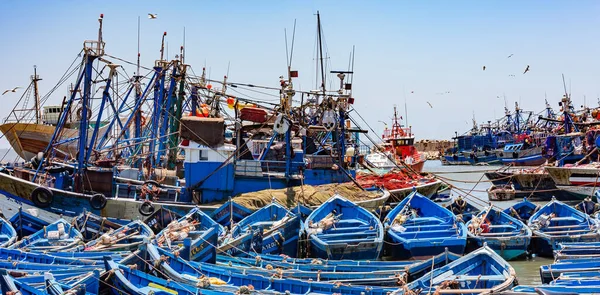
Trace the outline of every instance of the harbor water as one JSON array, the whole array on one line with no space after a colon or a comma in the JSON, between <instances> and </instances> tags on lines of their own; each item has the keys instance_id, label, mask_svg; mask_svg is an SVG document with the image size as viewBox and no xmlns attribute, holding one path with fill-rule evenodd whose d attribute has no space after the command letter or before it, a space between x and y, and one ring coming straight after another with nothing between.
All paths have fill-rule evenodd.
<instances>
[{"instance_id":1,"label":"harbor water","mask_svg":"<svg viewBox=\"0 0 600 295\"><path fill-rule=\"evenodd\" d=\"M460 165L448 166L442 165L440 161L434 160L430 160L425 163L424 172L432 172L448 183L457 188L461 194L468 191L471 196L466 199L477 207L485 206L489 203L486 191L491 185L484 173L498 168L501 166L468 166ZM517 273L519 284L530 285L541 284L539 269L541 265L551 264L553 259L541 257L533 257L509 262L514 268ZM493 202L494 206L504 209L520 201L519 199L509 201Z\"/></svg>"}]
</instances>

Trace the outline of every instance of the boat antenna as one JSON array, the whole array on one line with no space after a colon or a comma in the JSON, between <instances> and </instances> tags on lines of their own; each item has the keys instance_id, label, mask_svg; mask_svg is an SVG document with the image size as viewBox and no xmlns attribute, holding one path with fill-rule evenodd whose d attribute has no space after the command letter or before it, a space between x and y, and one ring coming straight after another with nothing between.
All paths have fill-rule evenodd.
<instances>
[{"instance_id":1,"label":"boat antenna","mask_svg":"<svg viewBox=\"0 0 600 295\"><path fill-rule=\"evenodd\" d=\"M326 79L324 71L323 55L322 40L322 30L321 25L320 14L318 10L317 12L317 16L318 34L319 52L320 68L322 81L321 82L321 88L323 96L324 98L325 96L325 91ZM318 103L318 96L317 98L317 105Z\"/></svg>"},{"instance_id":2,"label":"boat antenna","mask_svg":"<svg viewBox=\"0 0 600 295\"><path fill-rule=\"evenodd\" d=\"M140 16L138 16L138 20L137 35L137 70L136 74L139 75L140 75Z\"/></svg>"},{"instance_id":3,"label":"boat antenna","mask_svg":"<svg viewBox=\"0 0 600 295\"><path fill-rule=\"evenodd\" d=\"M183 44L181 54L181 60L182 64L184 63L185 49L185 44L186 30L184 25L183 30ZM228 74L229 76L229 73Z\"/></svg>"}]
</instances>

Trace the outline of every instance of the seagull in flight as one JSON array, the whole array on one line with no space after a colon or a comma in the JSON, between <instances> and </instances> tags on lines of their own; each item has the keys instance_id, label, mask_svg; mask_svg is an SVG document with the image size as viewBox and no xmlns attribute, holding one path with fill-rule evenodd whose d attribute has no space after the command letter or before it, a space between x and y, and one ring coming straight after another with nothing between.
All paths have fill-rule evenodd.
<instances>
[{"instance_id":1,"label":"seagull in flight","mask_svg":"<svg viewBox=\"0 0 600 295\"><path fill-rule=\"evenodd\" d=\"M486 66L483 66L483 71L487 70L486 69Z\"/></svg>"},{"instance_id":2,"label":"seagull in flight","mask_svg":"<svg viewBox=\"0 0 600 295\"><path fill-rule=\"evenodd\" d=\"M157 14L148 13L148 18L151 19L156 19L157 18Z\"/></svg>"},{"instance_id":3,"label":"seagull in flight","mask_svg":"<svg viewBox=\"0 0 600 295\"><path fill-rule=\"evenodd\" d=\"M523 74L527 73L530 69L530 67L531 66L527 65L526 69L525 69Z\"/></svg>"},{"instance_id":4,"label":"seagull in flight","mask_svg":"<svg viewBox=\"0 0 600 295\"><path fill-rule=\"evenodd\" d=\"M13 93L17 91L17 89L21 88L22 87L18 86L12 89L5 90L2 94L3 95L4 95L9 92L13 92Z\"/></svg>"},{"instance_id":5,"label":"seagull in flight","mask_svg":"<svg viewBox=\"0 0 600 295\"><path fill-rule=\"evenodd\" d=\"M510 54L507 58L511 58L514 54Z\"/></svg>"},{"instance_id":6,"label":"seagull in flight","mask_svg":"<svg viewBox=\"0 0 600 295\"><path fill-rule=\"evenodd\" d=\"M431 107L429 108L433 108L432 104L428 101L427 100L427 104Z\"/></svg>"}]
</instances>

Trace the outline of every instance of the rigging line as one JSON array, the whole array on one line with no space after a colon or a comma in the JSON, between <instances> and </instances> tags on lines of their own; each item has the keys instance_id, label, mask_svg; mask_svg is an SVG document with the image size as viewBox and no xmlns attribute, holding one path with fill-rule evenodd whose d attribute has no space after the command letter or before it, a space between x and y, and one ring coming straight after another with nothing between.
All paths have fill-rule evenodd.
<instances>
[{"instance_id":1,"label":"rigging line","mask_svg":"<svg viewBox=\"0 0 600 295\"><path fill-rule=\"evenodd\" d=\"M104 56L115 59L133 66L138 66L136 61L136 63L135 63L119 58L106 53L105 52ZM153 69L143 66L140 65L139 67L146 70L150 71L154 70Z\"/></svg>"}]
</instances>

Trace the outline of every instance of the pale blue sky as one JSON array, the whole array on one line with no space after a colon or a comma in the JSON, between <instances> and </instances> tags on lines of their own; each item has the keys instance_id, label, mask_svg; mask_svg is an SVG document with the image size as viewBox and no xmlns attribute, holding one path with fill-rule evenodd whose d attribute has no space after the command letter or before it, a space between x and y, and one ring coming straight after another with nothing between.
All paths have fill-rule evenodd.
<instances>
[{"instance_id":1,"label":"pale blue sky","mask_svg":"<svg viewBox=\"0 0 600 295\"><path fill-rule=\"evenodd\" d=\"M350 50L356 45L354 89L355 107L377 131L384 126L377 121L389 119L394 103L403 109L406 95L409 112L408 118L418 138L450 138L455 132L468 130L473 111L479 123L503 115L504 100L496 98L506 94L511 109L518 100L524 109L542 110L545 92L554 107L564 92L560 74L565 73L576 106L582 105L585 95L588 105L596 106L599 95L600 2L595 1L109 1L3 1L0 10L0 51L4 73L0 83L0 90L27 85L34 64L42 77L41 92L45 93L53 86L81 49L83 40L97 38L97 16L104 12L104 37L107 53L135 62L137 47L137 17L142 16L141 47L142 65L151 66L158 57L162 31L167 31L171 57L182 43L183 27L186 28L186 62L192 65L198 75L204 63L210 68L211 78L221 79L231 62L229 80L277 87L278 77L286 72L284 27L290 36L295 18L297 23L293 68L300 71L295 87L306 91L315 88L315 68L316 10L321 12L324 34L332 69L347 69ZM20 95L8 94L1 97L0 117L5 117ZM51 101L58 103L66 92L65 87L53 95ZM149 20L146 13L158 13L158 20ZM522 74L528 64L531 72ZM3 139L0 146L8 146Z\"/></svg>"}]
</instances>

